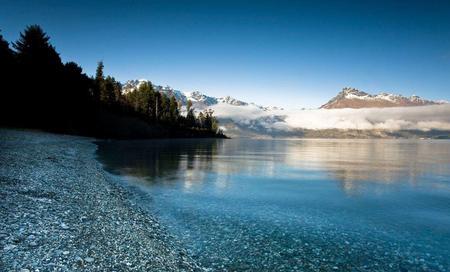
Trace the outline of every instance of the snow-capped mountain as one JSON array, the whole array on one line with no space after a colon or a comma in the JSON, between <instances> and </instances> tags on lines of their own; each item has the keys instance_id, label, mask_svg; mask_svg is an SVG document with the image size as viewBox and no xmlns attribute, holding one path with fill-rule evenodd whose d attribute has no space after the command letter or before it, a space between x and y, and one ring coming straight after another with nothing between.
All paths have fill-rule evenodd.
<instances>
[{"instance_id":1,"label":"snow-capped mountain","mask_svg":"<svg viewBox=\"0 0 450 272\"><path fill-rule=\"evenodd\" d=\"M126 94L133 91L138 89L141 85L146 84L152 84L152 85L155 91L158 91L165 94L169 96L175 96L175 98L183 104L187 103L187 99L185 94L180 91L172 89L171 87L167 86L165 87L158 85L153 84L148 80L144 79L143 79L140 79L136 80L129 80L122 84L122 94Z\"/></svg>"},{"instance_id":2,"label":"snow-capped mountain","mask_svg":"<svg viewBox=\"0 0 450 272\"><path fill-rule=\"evenodd\" d=\"M174 96L180 102L182 106L186 106L188 100L192 101L193 107L197 110L203 110L212 106L220 104L224 104L236 106L247 106L251 105L257 107L266 111L275 110L279 110L283 108L271 106L266 107L257 105L253 103L248 103L234 98L229 96L222 97L218 98L206 95L198 91L188 92L184 92L177 90L175 90L168 86L164 87L157 85L153 84L149 81L145 79L140 79L138 80L130 80L122 84L122 93L125 94L137 89L144 83L151 84L155 90L165 94L169 96Z\"/></svg>"},{"instance_id":3,"label":"snow-capped mountain","mask_svg":"<svg viewBox=\"0 0 450 272\"><path fill-rule=\"evenodd\" d=\"M248 104L248 103L238 100L229 96L228 96L217 99L219 102L228 104L238 106L247 106Z\"/></svg>"},{"instance_id":4,"label":"snow-capped mountain","mask_svg":"<svg viewBox=\"0 0 450 272\"><path fill-rule=\"evenodd\" d=\"M218 103L218 99L214 97L212 97L205 95L198 91L193 91L195 92L185 92L184 95L186 99L186 103L189 99L191 101L194 108L199 109L204 109L210 106L214 105ZM181 105L185 105L184 101Z\"/></svg>"},{"instance_id":5,"label":"snow-capped mountain","mask_svg":"<svg viewBox=\"0 0 450 272\"><path fill-rule=\"evenodd\" d=\"M407 97L400 95L385 93L381 93L376 95L372 95L362 91L352 88L344 88L337 96L333 98L325 104L319 108L326 109L351 108L373 108L396 107L419 106L430 105L443 104L443 101L436 101L426 100L414 95L410 97Z\"/></svg>"},{"instance_id":6,"label":"snow-capped mountain","mask_svg":"<svg viewBox=\"0 0 450 272\"><path fill-rule=\"evenodd\" d=\"M134 80L129 80L124 83L122 83L122 93L125 94L126 94L137 89L143 84L149 82L148 80L142 79L138 79Z\"/></svg>"},{"instance_id":7,"label":"snow-capped mountain","mask_svg":"<svg viewBox=\"0 0 450 272\"><path fill-rule=\"evenodd\" d=\"M282 108L270 106L261 106L254 103L244 102L228 96L218 98L206 95L198 91L190 92L184 92L167 87L152 85L156 90L171 96L175 96L182 106L181 112L185 112L187 101L192 101L194 107L197 112L206 109L212 109L226 135L233 137L333 137L428 137L443 136L439 133L450 131L450 104L443 101L429 101L416 96L408 97L383 93L378 95L373 95L350 88L346 88L326 104L319 109L302 109L286 110ZM148 80L131 80L123 84L123 92L127 93L136 89Z\"/></svg>"}]
</instances>

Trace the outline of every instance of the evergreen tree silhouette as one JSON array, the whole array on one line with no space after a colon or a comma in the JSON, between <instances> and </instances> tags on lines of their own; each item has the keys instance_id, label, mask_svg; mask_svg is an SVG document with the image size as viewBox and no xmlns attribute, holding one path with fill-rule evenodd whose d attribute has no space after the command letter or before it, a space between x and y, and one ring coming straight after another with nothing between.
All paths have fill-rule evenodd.
<instances>
[{"instance_id":1,"label":"evergreen tree silhouette","mask_svg":"<svg viewBox=\"0 0 450 272\"><path fill-rule=\"evenodd\" d=\"M64 83L61 87L66 94L66 98L64 102L65 108L64 110L66 114L64 122L73 129L87 128L91 126L91 117L93 114L94 107L91 90L92 90L93 86L92 80L87 75L82 72L82 68L73 62L69 62L64 65Z\"/></svg>"},{"instance_id":2,"label":"evergreen tree silhouette","mask_svg":"<svg viewBox=\"0 0 450 272\"><path fill-rule=\"evenodd\" d=\"M7 117L14 118L12 110L14 106L16 99L14 90L13 90L15 82L15 77L17 66L14 52L10 49L9 44L3 37L0 32L0 81L3 85L2 90L0 94L0 123L7 124L14 121L12 120L8 120Z\"/></svg>"},{"instance_id":3,"label":"evergreen tree silhouette","mask_svg":"<svg viewBox=\"0 0 450 272\"><path fill-rule=\"evenodd\" d=\"M116 91L115 93L116 82L114 78L108 75L105 79L103 88L101 90L101 95L100 93L102 103L106 105L108 107L112 107L115 105L116 101Z\"/></svg>"},{"instance_id":4,"label":"evergreen tree silhouette","mask_svg":"<svg viewBox=\"0 0 450 272\"><path fill-rule=\"evenodd\" d=\"M2 73L1 76L5 76L2 74L6 72L10 69L11 69L14 61L14 53L12 49L10 49L9 44L3 37L0 31L0 68ZM4 79L4 78L5 77L1 78Z\"/></svg>"},{"instance_id":5,"label":"evergreen tree silhouette","mask_svg":"<svg viewBox=\"0 0 450 272\"><path fill-rule=\"evenodd\" d=\"M169 105L169 109L170 121L174 123L176 122L179 115L178 104L178 103L175 97L173 96L170 97Z\"/></svg>"},{"instance_id":6,"label":"evergreen tree silhouette","mask_svg":"<svg viewBox=\"0 0 450 272\"><path fill-rule=\"evenodd\" d=\"M186 126L190 128L195 127L196 125L196 119L194 111L194 109L192 106L192 101L190 100L188 100L187 105L186 123Z\"/></svg>"},{"instance_id":7,"label":"evergreen tree silhouette","mask_svg":"<svg viewBox=\"0 0 450 272\"><path fill-rule=\"evenodd\" d=\"M99 61L97 65L95 79L95 86L93 96L93 98L96 103L99 103L101 100L101 96L104 91L105 86L105 79L103 71L104 67L103 61Z\"/></svg>"},{"instance_id":8,"label":"evergreen tree silhouette","mask_svg":"<svg viewBox=\"0 0 450 272\"><path fill-rule=\"evenodd\" d=\"M24 32L20 34L19 40L12 45L16 49L19 73L19 76L24 79L20 87L21 94L27 98L21 106L23 110L19 112L23 122L28 123L32 126L38 126L51 127L60 123L58 112L65 107L61 103L64 99L64 93L58 92L61 86L61 73L63 69L63 65L59 56L55 49L49 42L49 38L45 32L37 25L27 26Z\"/></svg>"}]
</instances>

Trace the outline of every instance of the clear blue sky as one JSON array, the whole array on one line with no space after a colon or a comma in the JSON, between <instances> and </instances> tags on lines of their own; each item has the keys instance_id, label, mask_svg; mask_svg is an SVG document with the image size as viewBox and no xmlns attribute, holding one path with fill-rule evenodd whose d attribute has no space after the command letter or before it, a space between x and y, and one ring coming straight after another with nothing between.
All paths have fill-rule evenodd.
<instances>
[{"instance_id":1,"label":"clear blue sky","mask_svg":"<svg viewBox=\"0 0 450 272\"><path fill-rule=\"evenodd\" d=\"M415 94L432 99L450 99L450 1L232 1L174 1L48 1L0 0L0 28L7 41L14 41L27 24L40 24L49 35L64 61L72 60L80 64L88 74L93 74L98 60L104 60L106 72L121 80L147 78L158 84L171 86L181 90L199 90L214 96L230 95L240 99L266 105L278 105L290 108L316 107L324 103L344 87L349 86L372 92L387 91L409 95Z\"/></svg>"}]
</instances>

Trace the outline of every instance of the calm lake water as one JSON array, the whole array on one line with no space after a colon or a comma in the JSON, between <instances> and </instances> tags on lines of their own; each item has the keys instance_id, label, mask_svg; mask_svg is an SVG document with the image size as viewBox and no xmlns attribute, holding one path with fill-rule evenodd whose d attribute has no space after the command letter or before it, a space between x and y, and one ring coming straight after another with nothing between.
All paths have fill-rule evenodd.
<instances>
[{"instance_id":1,"label":"calm lake water","mask_svg":"<svg viewBox=\"0 0 450 272\"><path fill-rule=\"evenodd\" d=\"M384 140L234 140L172 140L99 142L98 155L108 171L125 176L127 182L143 191L149 198L142 198L141 204L155 213L173 235L179 238L194 258L204 266L214 270L293 271L450 271L450 141Z\"/></svg>"}]
</instances>

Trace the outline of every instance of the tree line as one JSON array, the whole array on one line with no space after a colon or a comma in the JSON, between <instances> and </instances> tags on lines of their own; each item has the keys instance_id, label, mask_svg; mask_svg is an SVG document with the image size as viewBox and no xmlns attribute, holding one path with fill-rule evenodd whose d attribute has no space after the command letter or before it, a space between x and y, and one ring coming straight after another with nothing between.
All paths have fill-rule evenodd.
<instances>
[{"instance_id":1,"label":"tree line","mask_svg":"<svg viewBox=\"0 0 450 272\"><path fill-rule=\"evenodd\" d=\"M63 63L59 54L51 43L49 37L39 25L33 25L27 27L20 35L19 39L10 45L0 33L0 79L1 97L0 104L1 124L9 126L39 128L59 132L104 137L142 138L153 137L224 137L211 110L195 114L192 104L189 100L186 107L187 115L180 114L181 104L173 95L169 96L154 89L153 85L149 82L125 94L122 93L122 85L110 75L104 75L104 63L99 61L94 77L87 76L79 65L74 62Z\"/></svg>"}]
</instances>

